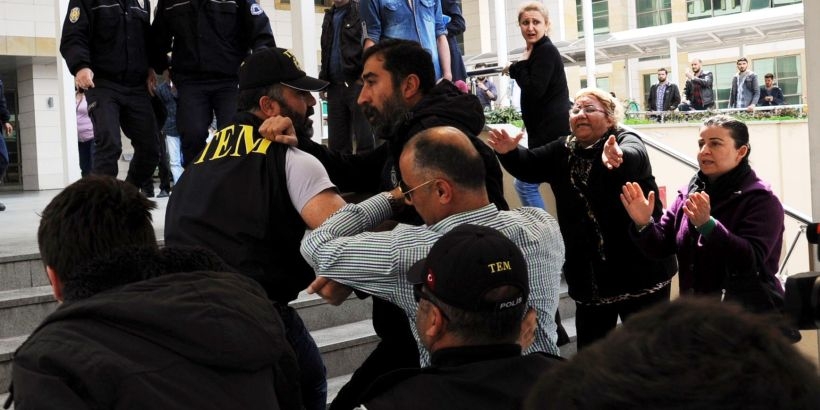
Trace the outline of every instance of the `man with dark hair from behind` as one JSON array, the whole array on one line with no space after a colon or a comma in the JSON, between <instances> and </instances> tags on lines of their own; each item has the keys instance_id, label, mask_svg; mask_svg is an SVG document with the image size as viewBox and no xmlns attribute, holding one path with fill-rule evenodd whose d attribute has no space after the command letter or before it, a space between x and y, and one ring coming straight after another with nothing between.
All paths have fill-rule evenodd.
<instances>
[{"instance_id":1,"label":"man with dark hair from behind","mask_svg":"<svg viewBox=\"0 0 820 410\"><path fill-rule=\"evenodd\" d=\"M681 298L669 304L661 304L635 315L621 327L597 343L580 352L568 362L559 365L539 381L527 401L526 409L554 408L559 409L687 409L710 410L741 409L817 409L820 404L820 378L815 367L808 361L784 338L773 320L746 312L738 306L700 298Z\"/></svg>"},{"instance_id":2,"label":"man with dark hair from behind","mask_svg":"<svg viewBox=\"0 0 820 410\"><path fill-rule=\"evenodd\" d=\"M189 408L221 410L231 408L302 409L301 405L295 355L285 338L282 321L262 288L251 279L230 272L219 258L209 251L187 248L158 248L149 212L156 207L132 185L107 176L90 175L65 188L43 211L38 236L41 255L56 299L61 303L15 352L12 371L13 384L10 399L18 410L48 408Z\"/></svg>"},{"instance_id":3,"label":"man with dark hair from behind","mask_svg":"<svg viewBox=\"0 0 820 410\"><path fill-rule=\"evenodd\" d=\"M537 352L522 356L522 347L518 344L522 328L535 328L534 310L524 317L530 292L527 263L519 247L498 230L484 226L465 224L453 229L436 241L426 258L419 261L407 272L407 279L414 287L414 296L418 304L415 325L422 342L432 353L432 366L422 369L404 369L386 375L376 381L364 398L365 409L484 409L521 408L528 392L539 376L559 361L559 357Z\"/></svg>"}]
</instances>

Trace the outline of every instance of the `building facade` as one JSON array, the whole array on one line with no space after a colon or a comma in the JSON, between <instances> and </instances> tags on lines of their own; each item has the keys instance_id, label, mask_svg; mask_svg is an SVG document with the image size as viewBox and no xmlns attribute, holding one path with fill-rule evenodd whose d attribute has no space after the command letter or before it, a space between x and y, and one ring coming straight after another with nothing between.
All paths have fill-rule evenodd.
<instances>
[{"instance_id":1,"label":"building facade","mask_svg":"<svg viewBox=\"0 0 820 410\"><path fill-rule=\"evenodd\" d=\"M597 86L614 92L622 99L632 99L643 105L658 68L668 68L671 80L682 86L691 58L701 58L705 69L714 72L719 107L725 107L737 57L746 56L753 70L760 74L773 72L789 104L807 104L805 78L806 62L803 3L795 0L543 0L552 20L550 36L564 56L571 94L595 80ZM0 0L0 73L15 129L6 139L11 155L11 166L0 190L37 190L61 188L79 178L72 78L66 69L58 51L59 35L68 0ZM477 62L503 65L517 58L524 44L516 23L518 2L487 0L463 0L462 6L467 25L462 41L468 71ZM323 11L333 0L260 0L260 4L270 17L278 45L294 49L308 73L318 73L318 41ZM590 48L583 30L583 2L591 6L594 45ZM508 79L499 77L495 80L501 91L507 89ZM317 135L321 135L321 121L317 122ZM515 98L506 94L508 103Z\"/></svg>"}]
</instances>

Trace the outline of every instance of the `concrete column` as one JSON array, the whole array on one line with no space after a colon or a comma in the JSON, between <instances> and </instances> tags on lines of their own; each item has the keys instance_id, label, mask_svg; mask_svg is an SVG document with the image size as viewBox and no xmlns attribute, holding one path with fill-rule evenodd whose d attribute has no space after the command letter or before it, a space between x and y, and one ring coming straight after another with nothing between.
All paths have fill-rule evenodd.
<instances>
[{"instance_id":1,"label":"concrete column","mask_svg":"<svg viewBox=\"0 0 820 410\"><path fill-rule=\"evenodd\" d=\"M677 83L678 82L673 79L677 79L678 67L679 62L678 59L678 45L675 37L673 37L668 40L670 53L669 52L670 62L670 67L668 68L669 72L667 77L669 81Z\"/></svg>"},{"instance_id":2,"label":"concrete column","mask_svg":"<svg viewBox=\"0 0 820 410\"><path fill-rule=\"evenodd\" d=\"M66 127L61 127L61 115L65 104L55 96L54 90L59 90L56 63L51 64L35 64L19 67L17 71L18 85L20 135L26 136L21 140L23 184L24 190L38 190L62 188L79 177L79 172L75 118L65 123ZM72 162L68 159L73 159L73 166L77 168L75 178L69 178ZM69 107L74 108L73 101Z\"/></svg>"},{"instance_id":3,"label":"concrete column","mask_svg":"<svg viewBox=\"0 0 820 410\"><path fill-rule=\"evenodd\" d=\"M596 76L596 69L595 52L593 26L592 7L591 0L582 0L583 25L585 44L585 48L587 87L597 87Z\"/></svg>"},{"instance_id":4,"label":"concrete column","mask_svg":"<svg viewBox=\"0 0 820 410\"><path fill-rule=\"evenodd\" d=\"M811 175L810 182L812 197L812 215L816 221L820 215L820 116L818 111L808 117L809 139L810 171ZM808 100L813 97L807 97L805 102L810 108L811 103L817 106L815 111L820 107L820 81L814 81L813 76L804 75L806 89L805 96L816 96L814 100ZM805 48L806 62L805 67L817 67L820 62L820 51L810 46ZM804 8L804 17L820 15L820 2L814 1L807 1L802 3ZM809 39L815 39L820 38L820 24L804 24L805 38L809 45ZM820 261L815 260L815 265Z\"/></svg>"},{"instance_id":5,"label":"concrete column","mask_svg":"<svg viewBox=\"0 0 820 410\"><path fill-rule=\"evenodd\" d=\"M315 19L315 8L313 0L292 0L291 5L291 15L294 23L292 27L293 43L293 50L303 69L309 76L318 77L318 71L319 63L317 55L319 48L318 40L319 36ZM318 93L313 93L318 103L314 108L313 125L314 131L313 140L320 143L324 137L321 116L321 101L318 97Z\"/></svg>"},{"instance_id":6,"label":"concrete column","mask_svg":"<svg viewBox=\"0 0 820 410\"><path fill-rule=\"evenodd\" d=\"M478 7L479 23L476 28L480 33L480 53L482 54L492 51L492 33L490 29L491 25L490 17L491 11L489 0L478 0ZM471 25L469 29L474 29Z\"/></svg>"},{"instance_id":7,"label":"concrete column","mask_svg":"<svg viewBox=\"0 0 820 410\"><path fill-rule=\"evenodd\" d=\"M62 188L81 178L77 141L76 104L74 94L74 79L62 58L58 53L54 66L47 69L56 80L54 107L48 110L54 110L62 135L61 145L64 155L61 162L62 174ZM64 19L68 9L68 0L60 0L55 3L55 40L59 54L59 47ZM38 189L46 189L44 186Z\"/></svg>"},{"instance_id":8,"label":"concrete column","mask_svg":"<svg viewBox=\"0 0 820 410\"><path fill-rule=\"evenodd\" d=\"M498 58L498 66L503 67L507 66L509 62L508 55L509 53L507 40L506 21L506 11L504 1L495 1L494 6L496 37L496 50ZM500 76L498 84L496 84L498 90L504 94L501 90L508 90L508 86L510 80L508 76ZM511 95L507 95L510 99L506 102L500 102L502 106L508 106L512 105Z\"/></svg>"}]
</instances>

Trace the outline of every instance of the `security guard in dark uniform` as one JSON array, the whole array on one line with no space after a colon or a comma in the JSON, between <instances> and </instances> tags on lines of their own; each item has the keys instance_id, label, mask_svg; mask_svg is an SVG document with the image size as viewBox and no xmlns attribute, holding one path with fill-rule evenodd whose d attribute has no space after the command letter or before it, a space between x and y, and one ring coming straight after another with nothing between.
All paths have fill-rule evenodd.
<instances>
[{"instance_id":1,"label":"security guard in dark uniform","mask_svg":"<svg viewBox=\"0 0 820 410\"><path fill-rule=\"evenodd\" d=\"M238 68L249 52L276 46L268 18L259 4L252 0L219 1L199 0L158 0L156 13L152 26L152 34L157 47L152 63L158 74L169 70L178 91L177 126L180 135L183 166L187 166L204 147L208 136L208 128L215 115L218 130L229 124L237 108ZM170 61L166 56L171 51Z\"/></svg>"},{"instance_id":2,"label":"security guard in dark uniform","mask_svg":"<svg viewBox=\"0 0 820 410\"><path fill-rule=\"evenodd\" d=\"M167 206L165 224L165 244L175 246L199 246L212 250L237 271L258 281L277 307L284 323L287 337L296 354L300 370L301 393L306 410L325 410L327 394L326 373L319 350L298 314L288 304L315 279L315 274L298 251L305 229L314 229L344 204L321 163L314 157L297 149L264 139L262 130L273 130L272 135L287 135L304 138L304 132L312 128L311 116L316 101L310 93L323 90L328 83L305 75L290 51L271 47L252 54L241 67L239 73L239 110L231 123L219 131L200 153L192 159L176 185Z\"/></svg>"},{"instance_id":3,"label":"security guard in dark uniform","mask_svg":"<svg viewBox=\"0 0 820 410\"><path fill-rule=\"evenodd\" d=\"M446 233L433 245L426 258L416 263L407 273L407 279L415 286L414 291L418 305L415 324L420 340L432 354L430 368L401 369L385 375L375 381L362 399L366 410L462 409L478 410L521 409L530 390L542 374L561 361L561 357L540 353L534 353L522 356L522 344L528 345L531 330L537 326L534 311L525 312L530 291L526 260L516 244L495 229L465 223Z\"/></svg>"},{"instance_id":4,"label":"security guard in dark uniform","mask_svg":"<svg viewBox=\"0 0 820 410\"><path fill-rule=\"evenodd\" d=\"M137 186L150 177L159 160L159 147L156 137L157 127L150 100L149 89L153 89L156 75L149 67L150 22L150 0L70 0L63 27L60 51L79 88L85 89L89 114L94 126L95 150L92 173L118 176L118 160L122 150L120 129L131 141L134 151L126 181Z\"/></svg>"}]
</instances>

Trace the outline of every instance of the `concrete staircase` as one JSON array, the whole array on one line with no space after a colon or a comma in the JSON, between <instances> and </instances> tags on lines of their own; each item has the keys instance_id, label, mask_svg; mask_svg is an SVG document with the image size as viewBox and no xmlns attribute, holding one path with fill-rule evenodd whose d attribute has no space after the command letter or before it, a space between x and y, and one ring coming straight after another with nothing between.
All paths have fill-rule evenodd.
<instances>
[{"instance_id":1,"label":"concrete staircase","mask_svg":"<svg viewBox=\"0 0 820 410\"><path fill-rule=\"evenodd\" d=\"M349 379L351 374L375 347L378 339L371 325L371 299L362 300L352 297L340 306L330 306L317 296L300 294L298 299L291 304L297 310L319 346L328 372L328 396L330 401ZM0 407L5 401L11 374L11 358L16 348L25 341L28 335L57 305L53 298L39 254L22 255L0 257ZM569 357L575 353L574 302L567 296L565 286L562 290L559 307L564 325L573 342L561 348L562 356Z\"/></svg>"}]
</instances>

